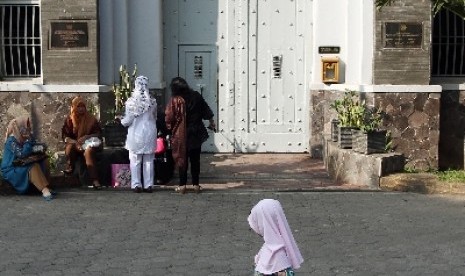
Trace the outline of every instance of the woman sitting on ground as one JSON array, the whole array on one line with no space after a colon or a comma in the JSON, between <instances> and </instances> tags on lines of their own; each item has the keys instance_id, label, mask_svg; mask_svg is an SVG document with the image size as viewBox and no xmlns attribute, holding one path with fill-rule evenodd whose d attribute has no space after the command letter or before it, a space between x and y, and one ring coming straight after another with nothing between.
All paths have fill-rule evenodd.
<instances>
[{"instance_id":1,"label":"woman sitting on ground","mask_svg":"<svg viewBox=\"0 0 465 276\"><path fill-rule=\"evenodd\" d=\"M38 190L42 192L43 198L48 201L52 200L55 194L49 187L49 183L44 173L46 169L45 161L39 162L34 162L26 165L16 166L15 167L14 162L21 158L25 158L34 154L34 148L35 142L31 134L31 125L29 117L23 116L12 120L7 127L6 138L1 166L2 177L12 185L19 194L26 194L29 190L29 183L32 183Z\"/></svg>"},{"instance_id":2,"label":"woman sitting on ground","mask_svg":"<svg viewBox=\"0 0 465 276\"><path fill-rule=\"evenodd\" d=\"M62 130L62 137L65 143L66 167L64 172L67 174L71 174L73 172L77 158L80 156L84 157L87 169L88 175L94 189L101 189L101 184L99 183L95 159L95 152L102 149L101 140L101 128L99 123L95 116L88 112L86 106L84 99L78 96L73 99L71 105L71 110L64 123Z\"/></svg>"}]
</instances>

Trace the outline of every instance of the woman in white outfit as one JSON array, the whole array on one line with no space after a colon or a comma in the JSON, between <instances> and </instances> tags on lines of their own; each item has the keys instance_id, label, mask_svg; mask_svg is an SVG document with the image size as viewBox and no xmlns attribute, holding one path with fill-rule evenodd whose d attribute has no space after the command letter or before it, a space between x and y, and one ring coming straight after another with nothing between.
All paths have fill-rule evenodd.
<instances>
[{"instance_id":1,"label":"woman in white outfit","mask_svg":"<svg viewBox=\"0 0 465 276\"><path fill-rule=\"evenodd\" d=\"M151 98L148 87L148 78L143 76L138 76L135 81L135 87L130 97L125 104L125 114L121 121L124 126L129 127L125 147L129 151L129 155L131 176L131 187L133 191L139 193L143 191L151 193L154 182L155 175L154 170L154 153L156 149L156 138L157 130L156 126L157 112L157 104L155 99ZM143 174L143 182L141 181Z\"/></svg>"}]
</instances>

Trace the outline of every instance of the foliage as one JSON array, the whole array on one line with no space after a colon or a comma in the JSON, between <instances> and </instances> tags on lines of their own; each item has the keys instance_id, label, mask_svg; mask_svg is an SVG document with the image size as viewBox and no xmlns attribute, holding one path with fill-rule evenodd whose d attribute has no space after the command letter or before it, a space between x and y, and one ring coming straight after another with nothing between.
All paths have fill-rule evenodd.
<instances>
[{"instance_id":1,"label":"foliage","mask_svg":"<svg viewBox=\"0 0 465 276\"><path fill-rule=\"evenodd\" d=\"M95 116L97 116L98 112L98 106L92 102L88 102L87 105L87 111Z\"/></svg>"},{"instance_id":2,"label":"foliage","mask_svg":"<svg viewBox=\"0 0 465 276\"><path fill-rule=\"evenodd\" d=\"M57 161L58 161L55 155L51 150L47 150L46 153L46 154L48 157L49 166L50 170L52 173L56 172L57 168Z\"/></svg>"},{"instance_id":3,"label":"foliage","mask_svg":"<svg viewBox=\"0 0 465 276\"><path fill-rule=\"evenodd\" d=\"M372 107L374 108L370 108L366 107L365 110L363 120L360 125L360 130L366 133L372 132L377 130L381 127L383 119L383 114L379 109Z\"/></svg>"},{"instance_id":4,"label":"foliage","mask_svg":"<svg viewBox=\"0 0 465 276\"><path fill-rule=\"evenodd\" d=\"M135 64L132 74L129 74L128 70L126 65L121 65L119 69L119 76L120 74L119 84L113 84L113 88L112 90L114 94L115 98L115 107L113 111L113 115L117 115L123 112L124 105L126 101L131 95L132 90L134 89L134 82L136 77L137 71L137 64Z\"/></svg>"},{"instance_id":5,"label":"foliage","mask_svg":"<svg viewBox=\"0 0 465 276\"><path fill-rule=\"evenodd\" d=\"M386 141L385 152L390 152L394 150L392 145L393 145L392 133L389 131L387 131L386 137Z\"/></svg>"},{"instance_id":6,"label":"foliage","mask_svg":"<svg viewBox=\"0 0 465 276\"><path fill-rule=\"evenodd\" d=\"M465 182L465 171L463 170L449 170L445 171L440 171L436 172L436 176L437 175L439 180L446 182Z\"/></svg>"},{"instance_id":7,"label":"foliage","mask_svg":"<svg viewBox=\"0 0 465 276\"><path fill-rule=\"evenodd\" d=\"M432 11L435 16L441 9L445 8L450 10L462 17L465 18L465 0L431 0L432 4ZM395 0L375 0L375 4L378 9L380 9L385 6L387 5L391 5Z\"/></svg>"},{"instance_id":8,"label":"foliage","mask_svg":"<svg viewBox=\"0 0 465 276\"><path fill-rule=\"evenodd\" d=\"M367 107L364 101L360 102L358 99L357 92L350 90L346 90L342 99L337 99L329 106L337 112L339 122L339 126L346 127L352 127L357 128L366 133L375 131L379 129L382 125L383 115L381 111L375 108L371 108Z\"/></svg>"},{"instance_id":9,"label":"foliage","mask_svg":"<svg viewBox=\"0 0 465 276\"><path fill-rule=\"evenodd\" d=\"M404 172L409 173L418 173L418 170L413 167L405 167L404 170Z\"/></svg>"},{"instance_id":10,"label":"foliage","mask_svg":"<svg viewBox=\"0 0 465 276\"><path fill-rule=\"evenodd\" d=\"M339 122L339 126L346 127L352 127L359 128L363 121L366 107L364 103L362 103L358 100L356 91L346 90L342 99L337 99L329 106L337 112Z\"/></svg>"}]
</instances>

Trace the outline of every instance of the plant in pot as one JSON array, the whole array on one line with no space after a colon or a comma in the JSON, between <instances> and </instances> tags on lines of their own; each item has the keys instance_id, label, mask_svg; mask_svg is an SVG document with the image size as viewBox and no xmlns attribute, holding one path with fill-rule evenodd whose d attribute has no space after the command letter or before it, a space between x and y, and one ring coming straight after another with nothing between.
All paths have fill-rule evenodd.
<instances>
[{"instance_id":1,"label":"plant in pot","mask_svg":"<svg viewBox=\"0 0 465 276\"><path fill-rule=\"evenodd\" d=\"M341 148L352 148L352 129L358 129L362 123L366 109L365 104L360 102L358 98L357 92L352 90L346 90L342 99L337 99L329 106L336 111L337 115L338 127L332 126L332 130L337 129L338 145ZM332 136L336 136L333 132ZM332 123L335 124L334 120Z\"/></svg>"},{"instance_id":2,"label":"plant in pot","mask_svg":"<svg viewBox=\"0 0 465 276\"><path fill-rule=\"evenodd\" d=\"M104 125L103 134L105 141L105 146L118 147L124 146L127 134L127 128L121 125L121 123L116 118L124 114L124 107L125 103L130 96L134 88L134 81L136 77L137 71L137 65L134 65L134 69L131 75L125 65L121 65L119 69L119 84L113 84L112 90L114 97L114 108L109 111L110 115L114 119L109 121Z\"/></svg>"},{"instance_id":3,"label":"plant in pot","mask_svg":"<svg viewBox=\"0 0 465 276\"><path fill-rule=\"evenodd\" d=\"M360 125L358 130L353 130L353 150L357 152L365 154L378 153L382 153L386 151L387 135L387 131L379 128L382 126L383 117L383 113L379 110L375 108L366 108L363 119Z\"/></svg>"}]
</instances>

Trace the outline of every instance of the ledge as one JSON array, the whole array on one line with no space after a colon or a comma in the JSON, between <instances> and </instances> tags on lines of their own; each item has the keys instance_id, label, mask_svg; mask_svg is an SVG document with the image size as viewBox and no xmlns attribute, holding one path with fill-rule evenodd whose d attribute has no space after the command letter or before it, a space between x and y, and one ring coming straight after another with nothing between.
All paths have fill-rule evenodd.
<instances>
[{"instance_id":1,"label":"ledge","mask_svg":"<svg viewBox=\"0 0 465 276\"><path fill-rule=\"evenodd\" d=\"M363 185L373 189L379 189L381 178L387 175L403 171L405 163L405 159L402 153L393 153L371 154L367 155L356 152L350 149L342 149L338 147L336 143L326 139L325 146L325 150L324 163L330 177L338 184Z\"/></svg>"},{"instance_id":2,"label":"ledge","mask_svg":"<svg viewBox=\"0 0 465 276\"><path fill-rule=\"evenodd\" d=\"M37 92L41 93L56 92L81 93L109 92L112 89L111 86L103 85L53 85L31 84L18 83L10 82L12 83L6 82L0 82L0 91L5 92Z\"/></svg>"},{"instance_id":3,"label":"ledge","mask_svg":"<svg viewBox=\"0 0 465 276\"><path fill-rule=\"evenodd\" d=\"M371 93L441 93L443 89L441 85L366 85L334 84L330 85L322 84L314 84L310 85L310 90L326 90L341 91L345 91L346 89L353 90L360 92Z\"/></svg>"}]
</instances>

